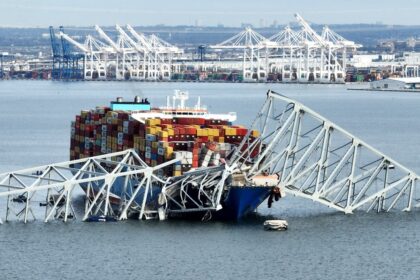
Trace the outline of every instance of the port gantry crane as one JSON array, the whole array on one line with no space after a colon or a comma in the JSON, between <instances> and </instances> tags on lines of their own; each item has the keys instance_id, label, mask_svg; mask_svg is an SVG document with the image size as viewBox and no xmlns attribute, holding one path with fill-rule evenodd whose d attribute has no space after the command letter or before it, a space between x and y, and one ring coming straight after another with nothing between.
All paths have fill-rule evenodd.
<instances>
[{"instance_id":1,"label":"port gantry crane","mask_svg":"<svg viewBox=\"0 0 420 280\"><path fill-rule=\"evenodd\" d=\"M256 76L258 80L266 80L266 69L264 66L263 59L260 54L261 49L263 49L266 38L249 27L247 27L243 31L224 41L220 43L215 45L211 45L210 48L215 49L226 49L237 50L242 51L242 67L243 79L246 81L251 81L255 79L254 76Z\"/></svg>"},{"instance_id":2,"label":"port gantry crane","mask_svg":"<svg viewBox=\"0 0 420 280\"><path fill-rule=\"evenodd\" d=\"M130 150L0 174L0 205L5 212L0 211L6 221L17 219L25 222L40 217L46 222L56 219L66 220L76 217L74 193L81 186L85 191L85 209L82 215L84 220L100 215L122 220L134 215L139 218L164 218L168 215L195 212L205 213L222 210L222 198L236 182L234 178L241 177L246 185L252 186L258 176L277 177L276 186L288 193L308 199L345 213L374 210L378 212L396 210L408 211L420 206L419 176L415 173L299 102L269 90L266 100L251 127L260 131L260 137L254 138L248 134L224 165L200 168L177 177L161 177L162 169L180 160L175 159L153 167L148 166L134 151ZM124 185L121 197L116 197L112 192L112 185L117 182ZM146 201L147 194L154 192L158 187L160 192L156 203ZM44 213L37 206L37 202L46 207Z\"/></svg>"},{"instance_id":3,"label":"port gantry crane","mask_svg":"<svg viewBox=\"0 0 420 280\"><path fill-rule=\"evenodd\" d=\"M100 37L104 40L111 46L114 51L115 57L115 72L117 80L122 80L126 79L126 74L130 72L133 66L133 61L139 58L137 55L137 52L133 46L128 45L128 47L125 43L124 45L125 41L121 35L118 39L118 42L114 42L98 25L95 25L95 29L98 33Z\"/></svg>"},{"instance_id":4,"label":"port gantry crane","mask_svg":"<svg viewBox=\"0 0 420 280\"><path fill-rule=\"evenodd\" d=\"M67 41L83 52L84 56L84 79L88 80L97 79L107 79L107 66L108 56L110 49L102 42L89 35L86 36L86 40L83 44L78 42L72 38L68 35L61 31L58 36Z\"/></svg>"},{"instance_id":5,"label":"port gantry crane","mask_svg":"<svg viewBox=\"0 0 420 280\"><path fill-rule=\"evenodd\" d=\"M170 44L154 35L147 36L137 32L129 25L126 26L132 37L120 26L116 24L116 30L119 34L116 42L100 27L96 24L95 29L97 34L103 41L101 41L91 35L87 35L84 43L80 43L64 32L60 32L60 38L74 46L83 53L85 70L84 78L88 80L97 79L106 79L114 76L118 80L130 79L143 80L170 80L173 66L173 58L183 53L181 49ZM52 40L56 37L51 35Z\"/></svg>"},{"instance_id":6,"label":"port gantry crane","mask_svg":"<svg viewBox=\"0 0 420 280\"><path fill-rule=\"evenodd\" d=\"M349 52L353 52L361 46L351 41L345 39L327 27L321 35L317 34L311 27L299 14L295 14L296 19L301 28L299 31L294 31L288 26L283 30L268 39L248 27L243 31L219 44L210 46L211 49L225 49L242 52L242 72L245 80L249 81L256 80L266 80L268 72L280 74L282 82L298 82L343 83L346 71L346 57Z\"/></svg>"},{"instance_id":7,"label":"port gantry crane","mask_svg":"<svg viewBox=\"0 0 420 280\"><path fill-rule=\"evenodd\" d=\"M271 49L273 58L269 69L271 73L281 73L281 80L284 82L288 82L292 81L293 69L297 69L299 67L295 64L296 60L295 57L297 57L297 50L300 49L299 40L296 32L291 29L289 25L288 25L282 30L268 39L275 44L275 48Z\"/></svg>"}]
</instances>

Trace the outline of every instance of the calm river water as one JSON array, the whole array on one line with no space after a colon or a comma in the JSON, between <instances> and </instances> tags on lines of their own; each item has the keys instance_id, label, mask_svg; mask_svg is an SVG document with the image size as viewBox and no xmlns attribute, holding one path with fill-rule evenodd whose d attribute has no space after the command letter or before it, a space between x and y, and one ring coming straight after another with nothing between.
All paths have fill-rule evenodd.
<instances>
[{"instance_id":1,"label":"calm river water","mask_svg":"<svg viewBox=\"0 0 420 280\"><path fill-rule=\"evenodd\" d=\"M159 221L108 223L84 223L79 220L67 224L56 222L46 224L38 220L25 225L13 222L0 226L0 279L307 279L420 279L420 212L376 214L359 213L350 215L335 212L309 201L288 196L269 209L263 204L256 215L239 222L211 222ZM154 104L164 104L166 95L172 95L174 89L188 90L194 103L198 95L212 112L236 111L239 115L237 123L247 125L252 121L265 99L266 90L270 89L299 100L403 164L420 174L420 93L384 93L346 90L346 86L246 84L157 83L114 82L0 81L0 172L68 160L69 153L70 122L80 110L107 104L118 95L130 100L136 95L147 97ZM262 229L262 223L267 217L288 219L290 229L285 232L267 232Z\"/></svg>"}]
</instances>

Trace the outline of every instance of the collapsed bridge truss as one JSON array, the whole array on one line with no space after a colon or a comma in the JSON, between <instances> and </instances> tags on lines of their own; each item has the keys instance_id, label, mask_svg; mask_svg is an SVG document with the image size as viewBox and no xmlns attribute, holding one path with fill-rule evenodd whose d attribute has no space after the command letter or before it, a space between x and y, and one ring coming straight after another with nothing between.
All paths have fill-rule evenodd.
<instances>
[{"instance_id":1,"label":"collapsed bridge truss","mask_svg":"<svg viewBox=\"0 0 420 280\"><path fill-rule=\"evenodd\" d=\"M256 143L245 140L240 148L242 152L235 155L233 162L241 169L245 170L249 179L261 173L277 174L279 178L279 185L289 193L316 201L327 206L346 213L352 213L357 210L364 210L389 211L393 209L398 209L407 211L419 206L420 194L418 186L419 175L405 167L299 102L270 91L267 99L251 128L260 130L262 134ZM249 156L256 148L260 155L255 161L250 160Z\"/></svg>"},{"instance_id":2,"label":"collapsed bridge truss","mask_svg":"<svg viewBox=\"0 0 420 280\"><path fill-rule=\"evenodd\" d=\"M93 217L114 217L119 220L125 220L131 215L135 215L140 219L158 216L159 208L166 214L172 212L206 211L220 209L220 200L226 178L229 173L225 167L211 168L176 178L164 178L160 175L164 168L180 160L176 159L164 163L154 167L149 167L137 154L133 149L125 151L38 167L0 174L0 206L5 208L5 221L18 220L25 222L42 218L46 222L57 219L65 221L76 217L74 194L81 186L85 194L85 205L83 220L87 220ZM149 202L154 193L160 195L157 206L155 201ZM116 195L115 184L124 186ZM197 188L193 195L189 192L189 188ZM45 212L40 211L38 206L45 206Z\"/></svg>"}]
</instances>

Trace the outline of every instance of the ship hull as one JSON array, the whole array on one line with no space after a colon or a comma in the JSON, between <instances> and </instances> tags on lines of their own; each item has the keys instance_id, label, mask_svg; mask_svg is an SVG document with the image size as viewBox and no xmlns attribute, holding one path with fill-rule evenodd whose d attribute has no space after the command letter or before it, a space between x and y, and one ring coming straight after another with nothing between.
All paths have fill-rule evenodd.
<instances>
[{"instance_id":1,"label":"ship hull","mask_svg":"<svg viewBox=\"0 0 420 280\"><path fill-rule=\"evenodd\" d=\"M214 213L216 219L231 220L238 220L255 211L258 206L268 197L271 191L271 187L261 186L246 186L236 187L234 186L229 189L229 192L226 198L222 203L223 208L221 210Z\"/></svg>"},{"instance_id":2,"label":"ship hull","mask_svg":"<svg viewBox=\"0 0 420 280\"><path fill-rule=\"evenodd\" d=\"M222 202L222 209L218 211L213 211L211 218L217 220L238 220L255 211L258 206L268 197L271 191L271 187L261 186L231 186L225 198ZM117 178L111 189L110 202L114 205L119 205L122 194L125 193L126 199L130 199L132 194L129 190L124 192L124 180L121 178ZM160 187L152 186L147 195L146 201L148 205L155 203L157 206L157 201L161 190ZM175 218L197 218L201 219L203 217L203 213L197 212L190 212L179 215L169 216ZM134 200L138 205L141 205L145 194L144 189L142 189L137 194ZM82 184L82 189L87 193L87 186ZM95 193L98 191L96 188Z\"/></svg>"}]
</instances>

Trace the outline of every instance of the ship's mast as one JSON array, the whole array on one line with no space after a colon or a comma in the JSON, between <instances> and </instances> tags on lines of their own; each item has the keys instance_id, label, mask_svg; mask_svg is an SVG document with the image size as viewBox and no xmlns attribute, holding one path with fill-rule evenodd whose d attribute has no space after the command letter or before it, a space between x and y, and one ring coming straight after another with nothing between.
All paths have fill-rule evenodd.
<instances>
[{"instance_id":1,"label":"ship's mast","mask_svg":"<svg viewBox=\"0 0 420 280\"><path fill-rule=\"evenodd\" d=\"M175 93L173 97L173 108L176 108L176 100L179 100L179 103L178 108L181 109L185 109L185 101L189 99L189 95L188 92L185 91L175 90Z\"/></svg>"}]
</instances>

